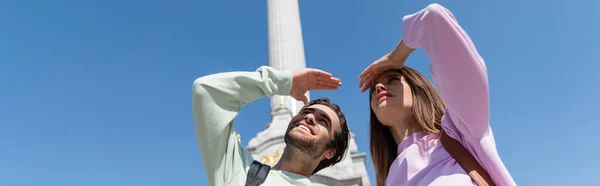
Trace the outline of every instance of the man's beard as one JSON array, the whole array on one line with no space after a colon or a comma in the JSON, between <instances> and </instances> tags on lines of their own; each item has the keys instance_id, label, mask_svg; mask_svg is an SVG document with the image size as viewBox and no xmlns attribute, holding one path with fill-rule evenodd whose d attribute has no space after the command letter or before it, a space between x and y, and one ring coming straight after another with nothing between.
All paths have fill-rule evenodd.
<instances>
[{"instance_id":1,"label":"man's beard","mask_svg":"<svg viewBox=\"0 0 600 186\"><path fill-rule=\"evenodd\" d=\"M325 148L326 144L321 144L318 140L314 140L304 139L301 137L290 133L292 129L291 129L286 132L286 133L284 137L284 140L287 145L291 146L308 155L316 159L325 151Z\"/></svg>"}]
</instances>

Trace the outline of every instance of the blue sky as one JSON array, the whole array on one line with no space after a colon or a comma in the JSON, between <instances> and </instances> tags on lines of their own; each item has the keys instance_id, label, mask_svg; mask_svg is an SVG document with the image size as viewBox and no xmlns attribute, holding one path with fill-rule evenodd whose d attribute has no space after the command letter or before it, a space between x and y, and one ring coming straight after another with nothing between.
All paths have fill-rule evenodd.
<instances>
[{"instance_id":1,"label":"blue sky","mask_svg":"<svg viewBox=\"0 0 600 186\"><path fill-rule=\"evenodd\" d=\"M0 185L20 186L167 185L208 185L194 133L191 109L191 86L195 78L217 72L242 70L251 71L262 65L268 65L266 1L223 0L219 1L117 1L113 0L93 1L2 1L0 10L0 144ZM596 71L599 66L600 17L596 13L599 1L444 1L357 1L312 1L300 0L300 8L308 67L319 68L330 72L342 80L343 85L337 92L311 91L312 98L329 97L340 105L348 117L350 129L356 134L360 152L368 152L368 117L367 94L359 92L357 75L371 62L392 49L401 37L401 17L419 10L431 2L437 2L451 10L472 39L487 64L491 91L491 121L499 153L518 185L591 185L600 181L595 168L600 167L598 143L595 139L600 128L597 108L600 76ZM270 122L268 99L263 98L245 106L236 121L244 145ZM406 63L428 75L428 61L422 50L417 50ZM374 174L369 155L367 165L373 184Z\"/></svg>"}]
</instances>

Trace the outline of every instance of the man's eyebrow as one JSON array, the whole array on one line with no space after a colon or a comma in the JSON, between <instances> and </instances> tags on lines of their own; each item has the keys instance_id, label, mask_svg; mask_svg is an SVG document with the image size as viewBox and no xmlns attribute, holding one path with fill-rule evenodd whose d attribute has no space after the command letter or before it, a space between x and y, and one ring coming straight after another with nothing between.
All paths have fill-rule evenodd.
<instances>
[{"instance_id":1,"label":"man's eyebrow","mask_svg":"<svg viewBox=\"0 0 600 186\"><path fill-rule=\"evenodd\" d=\"M321 114L319 115L323 115L329 125L331 125L331 121L332 121L328 114L324 111L320 110L321 109L314 109L319 111L318 112Z\"/></svg>"},{"instance_id":2,"label":"man's eyebrow","mask_svg":"<svg viewBox=\"0 0 600 186\"><path fill-rule=\"evenodd\" d=\"M307 107L302 110L303 111L308 111L306 110L310 111L315 112L315 109L313 108Z\"/></svg>"},{"instance_id":3,"label":"man's eyebrow","mask_svg":"<svg viewBox=\"0 0 600 186\"><path fill-rule=\"evenodd\" d=\"M322 112L322 116L323 114L325 118L330 125L331 123L331 119L327 113L323 111L319 111Z\"/></svg>"}]
</instances>

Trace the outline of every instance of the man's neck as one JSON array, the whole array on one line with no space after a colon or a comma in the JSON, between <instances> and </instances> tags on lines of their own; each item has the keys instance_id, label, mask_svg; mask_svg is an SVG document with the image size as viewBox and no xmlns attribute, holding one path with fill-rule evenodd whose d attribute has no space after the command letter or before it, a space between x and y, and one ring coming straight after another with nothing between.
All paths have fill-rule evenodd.
<instances>
[{"instance_id":1,"label":"man's neck","mask_svg":"<svg viewBox=\"0 0 600 186\"><path fill-rule=\"evenodd\" d=\"M311 176L315 168L318 166L319 162L317 159L315 159L309 155L302 152L294 147L286 146L282 155L279 161L274 167L276 169L293 173L309 177Z\"/></svg>"}]
</instances>

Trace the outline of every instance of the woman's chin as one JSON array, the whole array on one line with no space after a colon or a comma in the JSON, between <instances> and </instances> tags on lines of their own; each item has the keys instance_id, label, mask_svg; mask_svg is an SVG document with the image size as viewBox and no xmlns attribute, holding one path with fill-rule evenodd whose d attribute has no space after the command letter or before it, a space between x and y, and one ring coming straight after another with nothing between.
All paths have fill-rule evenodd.
<instances>
[{"instance_id":1,"label":"woman's chin","mask_svg":"<svg viewBox=\"0 0 600 186\"><path fill-rule=\"evenodd\" d=\"M391 104L385 101L384 101L380 103L376 106L377 111L382 113L391 112L397 112L401 110L402 109L398 107L398 105Z\"/></svg>"},{"instance_id":2,"label":"woman's chin","mask_svg":"<svg viewBox=\"0 0 600 186\"><path fill-rule=\"evenodd\" d=\"M378 103L376 106L378 110L390 109L390 107L393 107L393 104L391 104L385 100L383 101Z\"/></svg>"}]
</instances>

